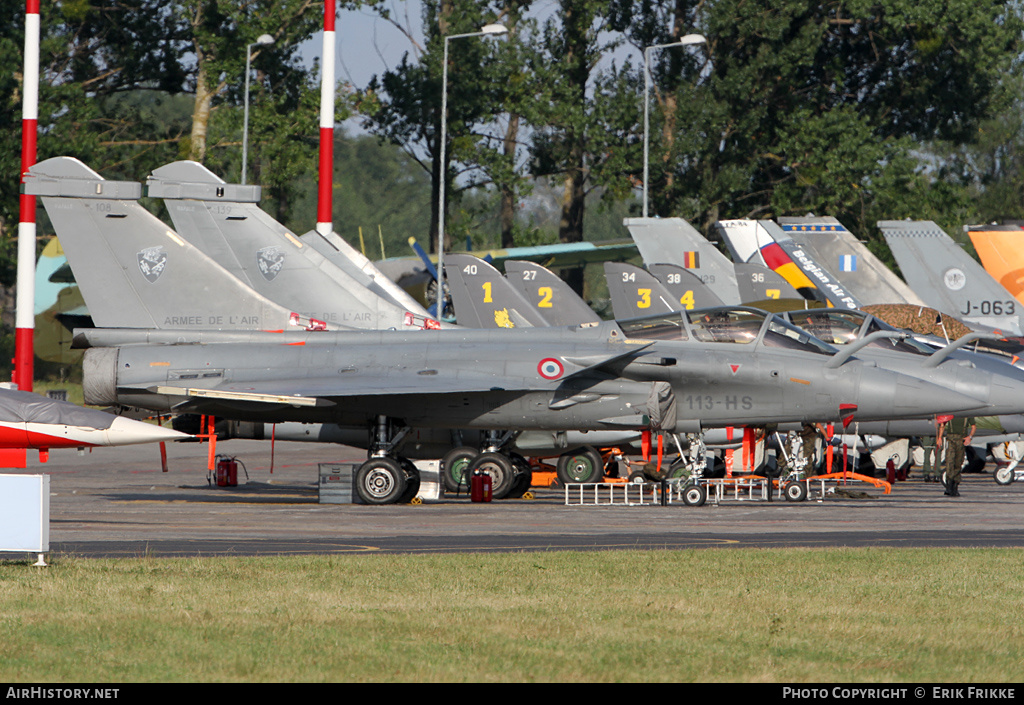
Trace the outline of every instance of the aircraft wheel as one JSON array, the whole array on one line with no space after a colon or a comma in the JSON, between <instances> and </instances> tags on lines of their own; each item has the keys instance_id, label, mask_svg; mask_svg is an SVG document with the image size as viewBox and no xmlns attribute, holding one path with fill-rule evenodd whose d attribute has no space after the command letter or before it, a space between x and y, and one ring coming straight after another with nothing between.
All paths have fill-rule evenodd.
<instances>
[{"instance_id":1,"label":"aircraft wheel","mask_svg":"<svg viewBox=\"0 0 1024 705\"><path fill-rule=\"evenodd\" d=\"M512 462L515 474L515 478L508 495L509 498L521 498L530 489L532 482L532 467L526 458L516 453L510 453L509 457Z\"/></svg>"},{"instance_id":2,"label":"aircraft wheel","mask_svg":"<svg viewBox=\"0 0 1024 705\"><path fill-rule=\"evenodd\" d=\"M597 450L590 446L584 446L559 456L556 470L559 480L565 484L574 483L597 483L602 481L604 465L601 457Z\"/></svg>"},{"instance_id":3,"label":"aircraft wheel","mask_svg":"<svg viewBox=\"0 0 1024 705\"><path fill-rule=\"evenodd\" d=\"M442 476L446 491L454 492L469 489L469 475L466 470L475 458L479 455L479 451L471 447L464 446L451 449L441 460Z\"/></svg>"},{"instance_id":4,"label":"aircraft wheel","mask_svg":"<svg viewBox=\"0 0 1024 705\"><path fill-rule=\"evenodd\" d=\"M706 502L707 494L706 488L702 486L694 484L689 484L683 489L682 496L684 504L688 506L701 506Z\"/></svg>"},{"instance_id":5,"label":"aircraft wheel","mask_svg":"<svg viewBox=\"0 0 1024 705\"><path fill-rule=\"evenodd\" d=\"M421 482L419 472L414 463L406 458L399 458L398 461L406 475L406 490L399 499L399 503L409 503L415 498L419 491Z\"/></svg>"},{"instance_id":6,"label":"aircraft wheel","mask_svg":"<svg viewBox=\"0 0 1024 705\"><path fill-rule=\"evenodd\" d=\"M685 462L683 461L678 461L671 466L665 475L665 479L669 480L678 479L688 479L690 474Z\"/></svg>"},{"instance_id":7,"label":"aircraft wheel","mask_svg":"<svg viewBox=\"0 0 1024 705\"><path fill-rule=\"evenodd\" d=\"M1000 485L1010 485L1014 480L1014 471L1008 466L1004 466L997 468L994 474L995 482Z\"/></svg>"},{"instance_id":8,"label":"aircraft wheel","mask_svg":"<svg viewBox=\"0 0 1024 705\"><path fill-rule=\"evenodd\" d=\"M407 488L407 475L399 462L391 458L384 457L370 459L362 464L356 473L356 490L361 499L367 504L380 505L400 502Z\"/></svg>"},{"instance_id":9,"label":"aircraft wheel","mask_svg":"<svg viewBox=\"0 0 1024 705\"><path fill-rule=\"evenodd\" d=\"M807 497L807 486L805 482L799 481L789 481L784 487L785 500L795 502L804 501Z\"/></svg>"},{"instance_id":10,"label":"aircraft wheel","mask_svg":"<svg viewBox=\"0 0 1024 705\"><path fill-rule=\"evenodd\" d=\"M511 490L515 479L515 470L511 460L503 454L495 452L489 452L478 455L466 470L471 476L474 471L478 470L490 476L492 481L492 498L501 499L507 496Z\"/></svg>"}]
</instances>

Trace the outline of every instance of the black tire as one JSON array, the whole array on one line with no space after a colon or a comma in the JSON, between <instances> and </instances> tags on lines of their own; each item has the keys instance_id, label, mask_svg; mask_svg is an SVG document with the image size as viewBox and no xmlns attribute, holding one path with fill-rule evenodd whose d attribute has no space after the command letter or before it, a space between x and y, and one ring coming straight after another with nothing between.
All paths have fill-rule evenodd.
<instances>
[{"instance_id":1,"label":"black tire","mask_svg":"<svg viewBox=\"0 0 1024 705\"><path fill-rule=\"evenodd\" d=\"M532 484L532 467L526 458L516 453L510 453L509 457L512 462L515 473L515 478L512 486L507 496L509 498L521 498L530 488Z\"/></svg>"},{"instance_id":2,"label":"black tire","mask_svg":"<svg viewBox=\"0 0 1024 705\"><path fill-rule=\"evenodd\" d=\"M470 465L467 471L471 475L478 470L490 476L492 481L492 499L501 499L507 496L511 490L515 479L515 469L510 459L501 453L490 452L478 455Z\"/></svg>"},{"instance_id":3,"label":"black tire","mask_svg":"<svg viewBox=\"0 0 1024 705\"><path fill-rule=\"evenodd\" d=\"M620 462L613 460L611 460L604 465L604 476L612 478L620 478Z\"/></svg>"},{"instance_id":4,"label":"black tire","mask_svg":"<svg viewBox=\"0 0 1024 705\"><path fill-rule=\"evenodd\" d=\"M684 461L678 461L671 465L665 475L665 480L688 479L690 475L689 471Z\"/></svg>"},{"instance_id":5,"label":"black tire","mask_svg":"<svg viewBox=\"0 0 1024 705\"><path fill-rule=\"evenodd\" d=\"M628 482L632 483L641 484L645 483L647 479L645 475L642 471L634 471L629 474L628 478Z\"/></svg>"},{"instance_id":6,"label":"black tire","mask_svg":"<svg viewBox=\"0 0 1024 705\"><path fill-rule=\"evenodd\" d=\"M704 486L693 484L687 484L682 491L682 498L685 505L690 506L702 506L706 501L707 495L707 491Z\"/></svg>"},{"instance_id":7,"label":"black tire","mask_svg":"<svg viewBox=\"0 0 1024 705\"><path fill-rule=\"evenodd\" d=\"M479 451L471 447L464 446L451 449L441 460L441 468L444 485L446 490L452 492L469 491L469 475L466 470L475 458L479 455Z\"/></svg>"},{"instance_id":8,"label":"black tire","mask_svg":"<svg viewBox=\"0 0 1024 705\"><path fill-rule=\"evenodd\" d=\"M415 498L419 491L421 482L419 472L414 463L406 458L399 458L398 461L406 475L406 490L399 499L399 503L409 503Z\"/></svg>"},{"instance_id":9,"label":"black tire","mask_svg":"<svg viewBox=\"0 0 1024 705\"><path fill-rule=\"evenodd\" d=\"M557 464L556 473L559 479L563 484L578 483L600 483L603 479L604 464L600 453L591 446L583 446L560 456Z\"/></svg>"},{"instance_id":10,"label":"black tire","mask_svg":"<svg viewBox=\"0 0 1024 705\"><path fill-rule=\"evenodd\" d=\"M972 446L965 447L965 455L966 463L961 473L979 473L983 472L987 461L985 455L980 453Z\"/></svg>"},{"instance_id":11,"label":"black tire","mask_svg":"<svg viewBox=\"0 0 1024 705\"><path fill-rule=\"evenodd\" d=\"M997 468L994 474L995 482L1000 485L1010 485L1014 480L1014 471L1008 466L1002 466Z\"/></svg>"},{"instance_id":12,"label":"black tire","mask_svg":"<svg viewBox=\"0 0 1024 705\"><path fill-rule=\"evenodd\" d=\"M391 458L384 457L371 459L363 463L358 470L356 476L356 489L359 496L366 504L378 505L398 503L407 490L407 477L406 470L402 468L399 462Z\"/></svg>"},{"instance_id":13,"label":"black tire","mask_svg":"<svg viewBox=\"0 0 1024 705\"><path fill-rule=\"evenodd\" d=\"M784 485L784 496L787 501L795 502L804 501L807 497L807 486L805 482L799 481L790 481Z\"/></svg>"}]
</instances>

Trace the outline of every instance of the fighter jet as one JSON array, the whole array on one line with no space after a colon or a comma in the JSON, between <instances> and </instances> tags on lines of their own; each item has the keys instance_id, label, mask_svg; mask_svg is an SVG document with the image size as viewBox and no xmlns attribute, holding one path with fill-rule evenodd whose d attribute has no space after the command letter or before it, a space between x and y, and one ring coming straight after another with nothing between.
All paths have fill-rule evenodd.
<instances>
[{"instance_id":1,"label":"fighter jet","mask_svg":"<svg viewBox=\"0 0 1024 705\"><path fill-rule=\"evenodd\" d=\"M371 457L357 472L357 489L366 502L389 503L407 497L419 481L414 466L395 451L401 438L412 429L499 429L511 440L520 431L607 431L696 432L709 427L816 420L909 418L977 410L986 402L843 355L765 312L739 308L617 323L506 330L448 330L356 332L293 328L287 333L243 330L139 331L127 345L112 332L102 347L93 335L83 363L90 402L209 414L243 421L325 423L372 430ZM67 191L92 198L109 185L94 178L53 179L44 190L32 168L26 188L39 188L48 212L62 211ZM506 491L523 476L514 458L495 442L496 451L481 453L472 466L489 466ZM93 263L115 288L121 285L107 263L93 258ZM127 219L126 209L111 203L114 222ZM115 268L129 269L117 253L111 253ZM137 296L133 304L144 310L147 297ZM128 262L145 275L142 263Z\"/></svg>"},{"instance_id":2,"label":"fighter jet","mask_svg":"<svg viewBox=\"0 0 1024 705\"><path fill-rule=\"evenodd\" d=\"M959 318L975 327L998 330L1007 335L1022 336L1019 302L956 243L932 221L880 221L878 224L909 285L929 306Z\"/></svg>"},{"instance_id":3,"label":"fighter jet","mask_svg":"<svg viewBox=\"0 0 1024 705\"><path fill-rule=\"evenodd\" d=\"M188 434L91 409L24 391L0 388L0 448L33 448L43 450L55 448L79 448L99 446L114 446L187 439Z\"/></svg>"}]
</instances>

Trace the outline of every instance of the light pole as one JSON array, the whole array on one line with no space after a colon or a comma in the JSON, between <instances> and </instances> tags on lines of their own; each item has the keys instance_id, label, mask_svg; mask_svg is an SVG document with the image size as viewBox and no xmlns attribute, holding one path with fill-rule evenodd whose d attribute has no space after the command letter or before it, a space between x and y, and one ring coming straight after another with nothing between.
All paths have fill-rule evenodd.
<instances>
[{"instance_id":1,"label":"light pole","mask_svg":"<svg viewBox=\"0 0 1024 705\"><path fill-rule=\"evenodd\" d=\"M650 52L655 49L660 49L701 44L706 43L706 38L698 34L684 35L678 42L649 46L644 49L644 70L645 78L644 101L644 139L643 162L643 199L642 214L644 218L648 217L648 189L649 167L649 95L651 79L650 68Z\"/></svg>"},{"instance_id":2,"label":"light pole","mask_svg":"<svg viewBox=\"0 0 1024 705\"><path fill-rule=\"evenodd\" d=\"M442 79L442 102L441 111L439 169L438 236L437 248L438 258L436 271L437 275L437 294L436 315L439 321L443 319L443 305L444 299L443 282L444 278L443 269L443 260L445 233L446 142L447 102L447 81L449 46L449 41L454 39L492 35L501 35L507 33L508 29L500 24L489 24L484 26L477 32L445 36L444 41Z\"/></svg>"},{"instance_id":3,"label":"light pole","mask_svg":"<svg viewBox=\"0 0 1024 705\"><path fill-rule=\"evenodd\" d=\"M253 46L262 45L269 45L274 43L274 38L268 34L263 34L257 38L256 42L247 45L246 65L245 74L244 107L244 117L242 149L241 184L246 184L247 162L247 142L249 110L249 93L251 62L251 51Z\"/></svg>"}]
</instances>

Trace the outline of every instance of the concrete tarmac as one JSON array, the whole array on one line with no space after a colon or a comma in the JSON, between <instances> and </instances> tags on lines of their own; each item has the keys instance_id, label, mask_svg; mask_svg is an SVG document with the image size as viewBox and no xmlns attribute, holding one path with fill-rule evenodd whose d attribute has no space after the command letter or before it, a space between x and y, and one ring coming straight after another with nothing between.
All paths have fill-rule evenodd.
<instances>
[{"instance_id":1,"label":"concrete tarmac","mask_svg":"<svg viewBox=\"0 0 1024 705\"><path fill-rule=\"evenodd\" d=\"M565 506L563 489L541 489L535 499L472 504L465 495L419 505L366 506L318 504L318 462L359 462L366 456L357 449L321 444L277 443L271 469L271 443L234 440L217 444L217 453L235 456L244 464L248 479L240 467L238 488L218 488L208 483L206 444L169 444L169 472L161 472L157 445L95 449L80 456L76 451L51 451L49 463L40 464L33 450L25 473L51 474L50 554L84 556L164 556L447 552L759 547L909 546L1024 547L1024 482L999 487L989 473L964 476L960 498L945 497L941 485L913 479L896 484L890 496L859 482L850 486L853 496L833 495L800 503L726 500L716 506Z\"/></svg>"}]
</instances>

